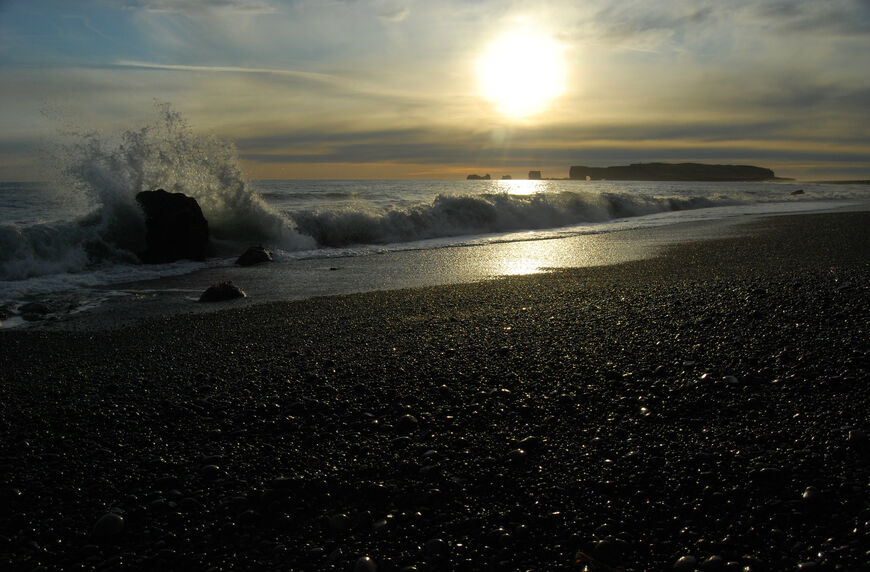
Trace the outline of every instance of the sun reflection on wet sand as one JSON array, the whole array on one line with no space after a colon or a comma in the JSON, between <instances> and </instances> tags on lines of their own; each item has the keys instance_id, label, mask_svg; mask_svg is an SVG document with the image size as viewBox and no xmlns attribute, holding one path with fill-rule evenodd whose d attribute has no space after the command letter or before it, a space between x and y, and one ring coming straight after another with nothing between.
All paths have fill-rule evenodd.
<instances>
[{"instance_id":1,"label":"sun reflection on wet sand","mask_svg":"<svg viewBox=\"0 0 870 572\"><path fill-rule=\"evenodd\" d=\"M549 271L558 268L594 266L617 263L649 256L649 249L634 243L615 240L613 236L597 235L587 235L562 239L552 239L493 244L478 249L466 264L471 267L475 267L473 273L489 277L524 275Z\"/></svg>"}]
</instances>

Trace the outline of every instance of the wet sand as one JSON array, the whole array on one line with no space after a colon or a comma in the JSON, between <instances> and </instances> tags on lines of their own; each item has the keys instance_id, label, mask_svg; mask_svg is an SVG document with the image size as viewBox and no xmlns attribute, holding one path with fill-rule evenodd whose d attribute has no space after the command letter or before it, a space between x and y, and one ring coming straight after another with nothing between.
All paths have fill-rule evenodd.
<instances>
[{"instance_id":1,"label":"wet sand","mask_svg":"<svg viewBox=\"0 0 870 572\"><path fill-rule=\"evenodd\" d=\"M776 217L752 222L742 236L672 246L653 259L468 284L372 293L266 304L211 313L149 319L121 329L88 331L14 330L0 332L3 405L0 415L0 495L9 510L0 512L0 567L17 570L119 569L418 570L701 569L705 570L870 569L870 441L867 415L870 405L870 213L861 212Z\"/></svg>"}]
</instances>

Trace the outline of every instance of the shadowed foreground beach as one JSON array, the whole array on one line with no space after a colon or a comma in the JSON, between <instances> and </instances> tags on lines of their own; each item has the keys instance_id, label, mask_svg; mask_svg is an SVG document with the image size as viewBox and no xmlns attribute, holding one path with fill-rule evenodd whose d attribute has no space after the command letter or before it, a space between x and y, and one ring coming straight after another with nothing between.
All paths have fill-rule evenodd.
<instances>
[{"instance_id":1,"label":"shadowed foreground beach","mask_svg":"<svg viewBox=\"0 0 870 572\"><path fill-rule=\"evenodd\" d=\"M694 570L870 570L870 379L870 214L862 212L778 217L752 222L745 236L674 246L655 259L471 284L316 299L148 321L119 330L88 332L17 330L0 332L3 407L0 416L0 568L11 570L379 570Z\"/></svg>"}]
</instances>

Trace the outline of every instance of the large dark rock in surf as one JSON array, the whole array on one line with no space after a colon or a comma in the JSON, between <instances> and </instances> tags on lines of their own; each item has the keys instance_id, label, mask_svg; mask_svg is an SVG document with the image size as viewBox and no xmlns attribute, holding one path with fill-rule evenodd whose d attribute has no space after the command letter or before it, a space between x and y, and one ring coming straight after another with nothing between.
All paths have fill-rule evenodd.
<instances>
[{"instance_id":1,"label":"large dark rock in surf","mask_svg":"<svg viewBox=\"0 0 870 572\"><path fill-rule=\"evenodd\" d=\"M236 264L242 266L250 266L266 262L271 262L273 259L269 250L261 246L251 246L236 260Z\"/></svg>"},{"instance_id":2,"label":"large dark rock in surf","mask_svg":"<svg viewBox=\"0 0 870 572\"><path fill-rule=\"evenodd\" d=\"M690 163L640 163L624 166L597 167L575 166L570 167L569 174L570 179L611 180L683 181L764 181L777 179L774 172L769 169L760 167L743 165L725 165Z\"/></svg>"},{"instance_id":3,"label":"large dark rock in surf","mask_svg":"<svg viewBox=\"0 0 870 572\"><path fill-rule=\"evenodd\" d=\"M240 288L230 281L224 281L214 284L205 290L199 299L200 302L217 302L246 297L246 293Z\"/></svg>"},{"instance_id":4,"label":"large dark rock in surf","mask_svg":"<svg viewBox=\"0 0 870 572\"><path fill-rule=\"evenodd\" d=\"M144 191L137 194L136 199L146 215L146 236L147 250L139 255L141 260L146 263L165 263L183 259L202 260L208 255L210 247L208 223L204 216L200 207L196 200L181 193L169 193L162 189L151 191Z\"/></svg>"}]
</instances>

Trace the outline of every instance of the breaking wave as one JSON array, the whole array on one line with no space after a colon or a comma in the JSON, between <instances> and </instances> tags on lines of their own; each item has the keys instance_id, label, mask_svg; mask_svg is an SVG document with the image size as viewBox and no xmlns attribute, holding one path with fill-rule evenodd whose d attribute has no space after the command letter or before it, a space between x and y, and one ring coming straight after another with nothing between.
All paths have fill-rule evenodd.
<instances>
[{"instance_id":1,"label":"breaking wave","mask_svg":"<svg viewBox=\"0 0 870 572\"><path fill-rule=\"evenodd\" d=\"M434 238L552 228L681 210L730 205L740 202L729 198L693 197L647 197L623 193L602 193L578 191L519 195L504 193L490 193L475 195L438 195L432 203L401 210L395 208L384 211L359 206L337 210L305 210L289 214L299 232L312 237L321 246L340 247L358 244L378 244L406 242Z\"/></svg>"}]
</instances>

